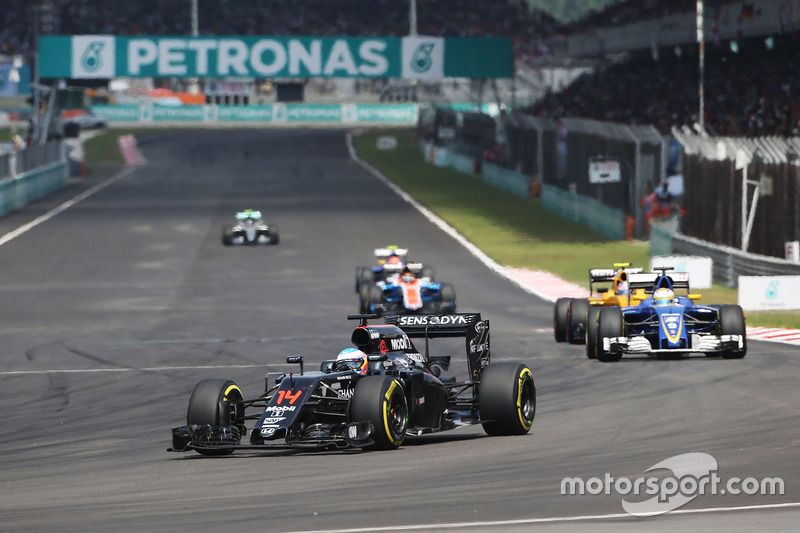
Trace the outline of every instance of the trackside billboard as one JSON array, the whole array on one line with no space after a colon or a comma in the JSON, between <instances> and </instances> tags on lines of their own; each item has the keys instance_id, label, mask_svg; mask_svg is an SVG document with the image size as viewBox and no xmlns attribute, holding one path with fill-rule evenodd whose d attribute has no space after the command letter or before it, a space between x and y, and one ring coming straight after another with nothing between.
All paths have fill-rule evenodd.
<instances>
[{"instance_id":1,"label":"trackside billboard","mask_svg":"<svg viewBox=\"0 0 800 533\"><path fill-rule=\"evenodd\" d=\"M188 77L229 77L289 78L330 77L432 79L451 77L490 78L513 78L513 59L510 39L503 37L471 38L410 37L362 38L340 37L152 37L117 37L109 35L82 35L78 36L39 36L39 68L41 78Z\"/></svg>"}]
</instances>

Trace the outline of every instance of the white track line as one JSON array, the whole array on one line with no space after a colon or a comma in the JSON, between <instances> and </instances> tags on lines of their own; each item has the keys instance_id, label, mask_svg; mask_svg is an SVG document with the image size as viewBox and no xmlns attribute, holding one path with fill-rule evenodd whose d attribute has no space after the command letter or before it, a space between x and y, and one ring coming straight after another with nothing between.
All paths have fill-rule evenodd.
<instances>
[{"instance_id":1,"label":"white track line","mask_svg":"<svg viewBox=\"0 0 800 533\"><path fill-rule=\"evenodd\" d=\"M233 369L264 368L265 364L248 364L246 365L212 365L190 366L175 366L132 368L106 368L84 369L55 369L41 370L19 371L4 371L0 372L0 376L31 375L66 374L91 373L115 373L138 372L157 372L183 370Z\"/></svg>"},{"instance_id":2,"label":"white track line","mask_svg":"<svg viewBox=\"0 0 800 533\"><path fill-rule=\"evenodd\" d=\"M299 530L287 533L359 533L393 531L436 530L441 529L461 529L475 527L492 527L554 523L563 523L585 521L600 521L612 519L625 519L642 520L626 513L613 513L615 514L571 516L494 521L435 524L423 524L400 526L396 525L379 527L342 529L308 530ZM794 508L800 507L800 502L790 502L788 503L728 507L721 507L697 509L675 510L663 516L687 514L701 514L760 510ZM646 523L643 522L643 529L647 531Z\"/></svg>"},{"instance_id":3,"label":"white track line","mask_svg":"<svg viewBox=\"0 0 800 533\"><path fill-rule=\"evenodd\" d=\"M31 229L49 220L55 216L85 199L132 172L136 167L127 167L119 173L87 190L75 197L63 203L52 210L28 223L0 237L0 246L1 246L25 233Z\"/></svg>"}]
</instances>

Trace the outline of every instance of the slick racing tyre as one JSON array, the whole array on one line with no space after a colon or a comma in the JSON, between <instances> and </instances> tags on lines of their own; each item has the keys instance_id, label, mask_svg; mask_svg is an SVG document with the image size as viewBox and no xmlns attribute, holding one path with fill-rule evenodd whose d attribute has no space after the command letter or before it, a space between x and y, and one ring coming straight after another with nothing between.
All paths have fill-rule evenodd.
<instances>
[{"instance_id":1,"label":"slick racing tyre","mask_svg":"<svg viewBox=\"0 0 800 533\"><path fill-rule=\"evenodd\" d=\"M440 287L440 304L439 314L454 313L456 309L456 295L454 287L451 285L443 282Z\"/></svg>"},{"instance_id":2,"label":"slick racing tyre","mask_svg":"<svg viewBox=\"0 0 800 533\"><path fill-rule=\"evenodd\" d=\"M270 236L269 244L275 245L279 244L280 240L280 237L279 230L278 226L271 226L269 232L269 238Z\"/></svg>"},{"instance_id":3,"label":"slick racing tyre","mask_svg":"<svg viewBox=\"0 0 800 533\"><path fill-rule=\"evenodd\" d=\"M722 353L722 357L728 359L741 359L747 354L746 333L746 328L744 314L742 308L737 305L721 305L718 312L720 333L722 335L741 335L743 339L742 349L728 350Z\"/></svg>"},{"instance_id":4,"label":"slick racing tyre","mask_svg":"<svg viewBox=\"0 0 800 533\"><path fill-rule=\"evenodd\" d=\"M408 421L408 408L404 390L400 382L387 375L373 375L364 377L358 381L349 406L349 422L370 422L374 429L373 437L374 443L370 448L386 450L398 448L404 442Z\"/></svg>"},{"instance_id":5,"label":"slick racing tyre","mask_svg":"<svg viewBox=\"0 0 800 533\"><path fill-rule=\"evenodd\" d=\"M196 385L190 398L187 413L187 426L211 426L211 429L223 427L237 427L236 433L241 434L244 427L242 402L243 396L241 389L233 381L224 379L206 379ZM197 452L203 455L227 455L232 453L234 449L218 448L220 449L196 449Z\"/></svg>"},{"instance_id":6,"label":"slick racing tyre","mask_svg":"<svg viewBox=\"0 0 800 533\"><path fill-rule=\"evenodd\" d=\"M567 317L568 307L570 299L568 298L559 298L554 305L554 330L556 342L565 342L567 339Z\"/></svg>"},{"instance_id":7,"label":"slick racing tyre","mask_svg":"<svg viewBox=\"0 0 800 533\"><path fill-rule=\"evenodd\" d=\"M596 306L590 306L587 314L586 333L586 354L588 359L597 359L597 349L598 327L599 312L601 311L602 307Z\"/></svg>"},{"instance_id":8,"label":"slick racing tyre","mask_svg":"<svg viewBox=\"0 0 800 533\"><path fill-rule=\"evenodd\" d=\"M424 266L421 270L420 274L419 275L420 278L428 278L432 281L436 280L435 279L435 270L433 267L429 266Z\"/></svg>"},{"instance_id":9,"label":"slick racing tyre","mask_svg":"<svg viewBox=\"0 0 800 533\"><path fill-rule=\"evenodd\" d=\"M623 336L623 319L621 309L617 307L610 307L601 309L598 320L597 347L597 357L600 361L607 362L612 362L619 361L622 354L618 352L611 352L604 349L603 338L618 337Z\"/></svg>"},{"instance_id":10,"label":"slick racing tyre","mask_svg":"<svg viewBox=\"0 0 800 533\"><path fill-rule=\"evenodd\" d=\"M532 372L526 365L518 363L495 363L487 366L483 369L479 385L479 412L484 430L488 435L524 435L530 430L535 416L536 404L536 391Z\"/></svg>"},{"instance_id":11,"label":"slick racing tyre","mask_svg":"<svg viewBox=\"0 0 800 533\"><path fill-rule=\"evenodd\" d=\"M223 227L221 234L221 240L223 245L228 246L233 245L233 235L230 229Z\"/></svg>"},{"instance_id":12,"label":"slick racing tyre","mask_svg":"<svg viewBox=\"0 0 800 533\"><path fill-rule=\"evenodd\" d=\"M586 326L588 311L590 306L588 300L582 299L573 299L569 302L567 314L567 339L570 344L584 344L586 336Z\"/></svg>"}]
</instances>

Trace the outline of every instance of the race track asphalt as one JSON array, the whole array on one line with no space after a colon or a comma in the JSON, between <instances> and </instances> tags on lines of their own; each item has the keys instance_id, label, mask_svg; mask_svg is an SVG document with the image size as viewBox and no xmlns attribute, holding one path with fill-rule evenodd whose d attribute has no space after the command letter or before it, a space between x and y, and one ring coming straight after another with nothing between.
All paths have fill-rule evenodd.
<instances>
[{"instance_id":1,"label":"race track asphalt","mask_svg":"<svg viewBox=\"0 0 800 533\"><path fill-rule=\"evenodd\" d=\"M0 531L315 531L319 530L604 531L784 531L800 529L800 347L751 341L747 357L736 362L695 356L671 361L629 357L614 365L587 360L583 348L553 342L552 307L489 269L348 156L344 130L260 130L164 131L138 140L147 163L139 167L99 169L55 195L0 220L0 239L83 191L92 194L0 244L0 400L3 404ZM303 354L309 367L347 347L353 325L345 316L357 311L353 269L370 263L372 249L390 243L410 248L410 255L435 266L439 279L455 284L459 311L478 311L491 321L493 361L522 361L534 370L539 408L531 434L521 437L487 437L479 426L413 439L391 452L257 452L214 458L168 452L171 428L184 424L188 399L196 382L207 377L233 378L249 396L262 392L265 372L286 369L286 355ZM686 453L705 453L717 461L719 478L782 478L784 495L692 494L679 510L645 519L624 512L621 499L643 500L618 494L561 495L562 479L665 477L667 470L645 471L660 462ZM274 247L222 247L220 230L242 208L261 209L266 220L280 225L281 244ZM443 351L458 357L460 345L445 344ZM465 372L454 357L455 375Z\"/></svg>"}]
</instances>

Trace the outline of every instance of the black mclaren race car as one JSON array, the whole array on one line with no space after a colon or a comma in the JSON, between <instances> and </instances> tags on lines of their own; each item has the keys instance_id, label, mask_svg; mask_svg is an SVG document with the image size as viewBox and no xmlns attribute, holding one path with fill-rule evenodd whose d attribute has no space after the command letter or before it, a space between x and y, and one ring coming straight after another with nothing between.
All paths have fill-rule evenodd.
<instances>
[{"instance_id":1,"label":"black mclaren race car","mask_svg":"<svg viewBox=\"0 0 800 533\"><path fill-rule=\"evenodd\" d=\"M226 226L222 228L222 243L227 246L236 245L278 244L280 240L278 227L274 225L268 225L263 222L261 211L248 209L235 213L236 222L232 227Z\"/></svg>"},{"instance_id":2,"label":"black mclaren race car","mask_svg":"<svg viewBox=\"0 0 800 533\"><path fill-rule=\"evenodd\" d=\"M331 449L354 447L377 449L393 449L400 446L407 435L416 436L480 423L488 435L525 435L532 427L536 405L536 393L533 375L529 367L520 363L490 363L489 323L477 313L462 314L398 316L385 317L385 324L367 324L376 315L349 315L361 321L351 336L355 347L342 352L358 353L361 357L323 361L318 371L304 372L302 356L289 356L286 363L298 365L298 372L267 373L264 393L249 399L233 381L226 379L206 379L196 386L189 401L186 425L172 429L172 452L194 450L203 455L226 455L238 450L286 448ZM437 337L465 337L468 378L462 381L446 376L450 366L450 356L433 356L428 353L429 340ZM425 338L425 353L418 351L410 338Z\"/></svg>"}]
</instances>

